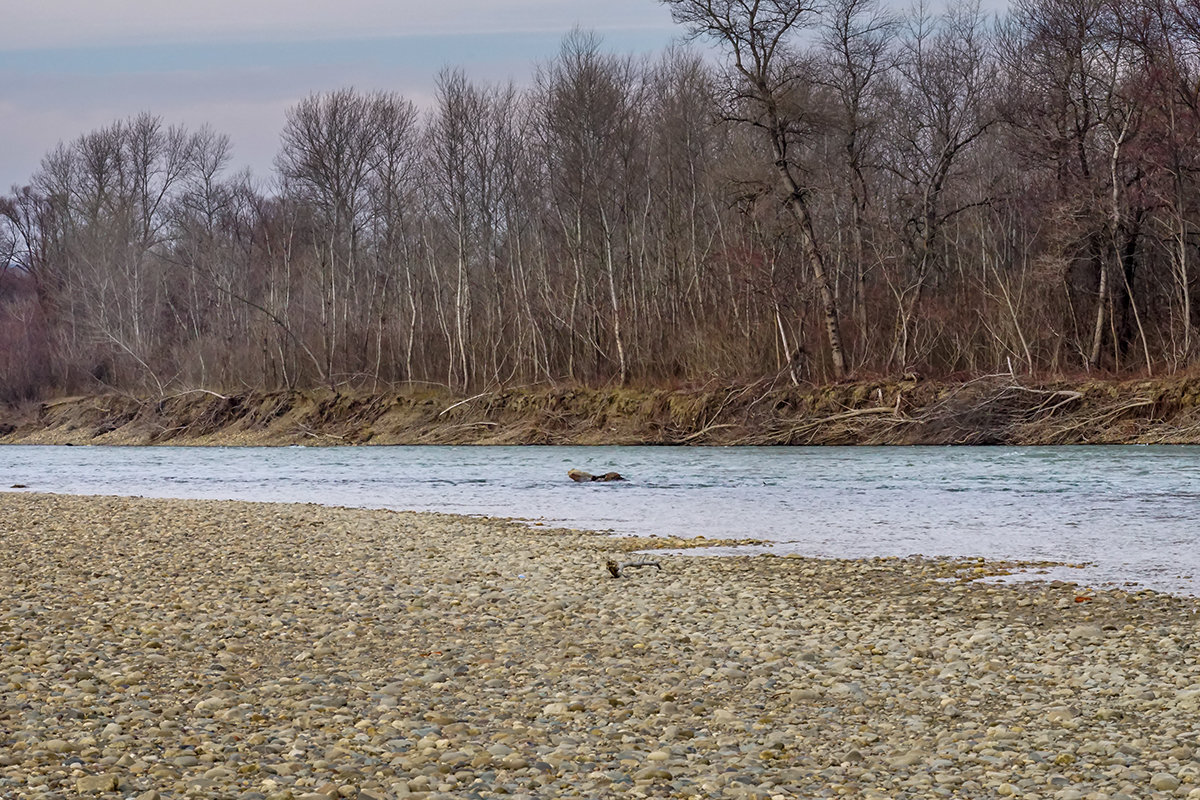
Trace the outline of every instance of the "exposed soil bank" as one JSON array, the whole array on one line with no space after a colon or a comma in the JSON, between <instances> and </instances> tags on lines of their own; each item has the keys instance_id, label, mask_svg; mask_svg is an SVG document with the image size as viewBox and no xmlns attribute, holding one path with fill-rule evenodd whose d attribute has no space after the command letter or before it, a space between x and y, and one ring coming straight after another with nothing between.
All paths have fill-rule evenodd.
<instances>
[{"instance_id":1,"label":"exposed soil bank","mask_svg":"<svg viewBox=\"0 0 1200 800\"><path fill-rule=\"evenodd\" d=\"M421 390L382 394L300 391L232 395L192 392L157 399L115 395L64 398L21 409L0 409L0 443L65 444L287 445L292 444L683 444L705 445L844 444L1011 444L1200 443L1200 378L1077 384L1023 384L1005 375L956 384L908 381L856 383L817 388L768 389L760 385L697 391L568 388L501 390L468 398Z\"/></svg>"}]
</instances>

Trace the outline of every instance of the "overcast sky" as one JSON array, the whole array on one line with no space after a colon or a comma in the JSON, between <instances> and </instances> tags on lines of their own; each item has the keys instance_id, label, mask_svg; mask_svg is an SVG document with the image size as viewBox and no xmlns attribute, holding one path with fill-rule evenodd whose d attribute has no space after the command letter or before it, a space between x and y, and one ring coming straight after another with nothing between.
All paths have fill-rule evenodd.
<instances>
[{"instance_id":1,"label":"overcast sky","mask_svg":"<svg viewBox=\"0 0 1200 800\"><path fill-rule=\"evenodd\" d=\"M236 165L251 166L260 177L267 177L287 107L308 93L349 86L397 91L424 105L430 98L435 74L444 66L462 66L471 77L482 81L527 80L533 66L554 56L564 35L576 26L599 32L610 50L639 53L659 51L679 34L664 6L653 0L182 0L0 0L0 192L27 182L45 152L59 142L146 110L193 128L208 123L233 137Z\"/></svg>"}]
</instances>

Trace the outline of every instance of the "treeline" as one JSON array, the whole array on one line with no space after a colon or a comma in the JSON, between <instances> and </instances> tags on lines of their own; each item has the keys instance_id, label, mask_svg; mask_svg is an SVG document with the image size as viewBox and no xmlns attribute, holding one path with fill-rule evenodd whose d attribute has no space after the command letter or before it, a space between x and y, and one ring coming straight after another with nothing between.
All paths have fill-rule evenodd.
<instances>
[{"instance_id":1,"label":"treeline","mask_svg":"<svg viewBox=\"0 0 1200 800\"><path fill-rule=\"evenodd\" d=\"M819 383L858 375L968 376L983 373L1163 373L1186 369L1196 357L1200 195L1200 0L1016 0L1002 20L991 20L970 3L897 15L873 0L833 0L818 11L784 0L667 0L682 28L707 43L646 58L612 55L589 33L573 33L527 87L478 83L453 68L438 75L436 101L426 110L393 93L346 90L308 97L289 110L271 180L234 170L230 139L207 128L189 131L147 114L94 131L52 149L28 184L0 199L0 400L110 388L164 394L189 388L260 389L345 385L373 389L428 382L459 390L541 383L670 385L767 380Z\"/></svg>"}]
</instances>

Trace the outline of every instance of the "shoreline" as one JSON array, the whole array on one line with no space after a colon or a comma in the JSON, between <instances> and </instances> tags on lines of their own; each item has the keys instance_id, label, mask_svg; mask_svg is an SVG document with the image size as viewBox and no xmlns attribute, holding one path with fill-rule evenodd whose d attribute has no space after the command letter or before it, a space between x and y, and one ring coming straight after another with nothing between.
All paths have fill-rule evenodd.
<instances>
[{"instance_id":1,"label":"shoreline","mask_svg":"<svg viewBox=\"0 0 1200 800\"><path fill-rule=\"evenodd\" d=\"M214 497L162 494L119 494L109 488L98 492L59 491L18 484L7 487L0 484L0 497L8 495L176 502L241 503L270 506L304 505L332 510L428 515L523 527L532 531L545 530L577 535L601 536L612 541L635 543L619 548L624 552L631 548L650 557L665 556L728 558L799 558L812 561L861 562L877 560L946 563L976 569L977 575L970 580L1009 586L1058 583L1075 585L1081 591L1118 591L1128 593L1150 592L1170 597L1200 600L1200 586L1152 578L1109 574L1112 567L1074 556L1032 556L1015 553L984 555L970 553L927 552L906 548L904 554L883 552L848 554L817 553L785 547L793 541L767 538L747 538L733 539L696 534L624 532L585 522L482 511L468 512L427 507L406 507L398 505L355 505L317 500L265 500L252 497ZM1191 581L1191 576L1180 574L1175 579ZM962 576L940 580L959 580Z\"/></svg>"},{"instance_id":2,"label":"shoreline","mask_svg":"<svg viewBox=\"0 0 1200 800\"><path fill-rule=\"evenodd\" d=\"M0 543L11 556L0 564L0 796L216 796L278 800L483 797L927 797L939 794L1052 798L1200 796L1200 667L1191 655L1200 600L1121 590L1086 592L1067 584L996 586L960 580L997 569L989 563L886 559L828 561L770 556L707 559L661 556L662 567L611 578L603 564L649 543L477 518L313 506L2 493L0 497Z\"/></svg>"},{"instance_id":3,"label":"shoreline","mask_svg":"<svg viewBox=\"0 0 1200 800\"><path fill-rule=\"evenodd\" d=\"M1033 382L1001 374L959 383L878 380L818 387L781 387L759 384L708 389L556 388L497 389L468 397L428 388L379 393L321 390L224 394L200 390L147 398L116 394L59 398L21 407L0 407L0 443L227 446L454 444L509 445L1049 445L1072 444L1200 444L1200 378L1180 377L1127 381Z\"/></svg>"}]
</instances>

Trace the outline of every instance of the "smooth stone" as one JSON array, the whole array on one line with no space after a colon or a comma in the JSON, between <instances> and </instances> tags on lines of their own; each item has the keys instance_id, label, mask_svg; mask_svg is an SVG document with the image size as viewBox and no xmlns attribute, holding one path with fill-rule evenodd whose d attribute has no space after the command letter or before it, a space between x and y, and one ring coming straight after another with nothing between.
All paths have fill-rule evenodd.
<instances>
[{"instance_id":1,"label":"smooth stone","mask_svg":"<svg viewBox=\"0 0 1200 800\"><path fill-rule=\"evenodd\" d=\"M1167 773L1156 773L1150 777L1149 783L1156 791L1173 791L1181 785L1181 781L1174 775Z\"/></svg>"},{"instance_id":2,"label":"smooth stone","mask_svg":"<svg viewBox=\"0 0 1200 800\"><path fill-rule=\"evenodd\" d=\"M79 793L97 793L113 791L117 790L119 783L119 776L112 774L105 774L101 775L94 775L81 777L76 780L75 787Z\"/></svg>"}]
</instances>

